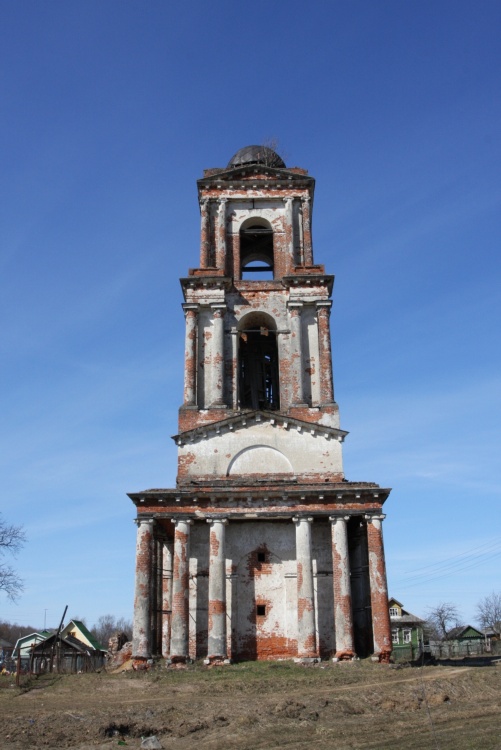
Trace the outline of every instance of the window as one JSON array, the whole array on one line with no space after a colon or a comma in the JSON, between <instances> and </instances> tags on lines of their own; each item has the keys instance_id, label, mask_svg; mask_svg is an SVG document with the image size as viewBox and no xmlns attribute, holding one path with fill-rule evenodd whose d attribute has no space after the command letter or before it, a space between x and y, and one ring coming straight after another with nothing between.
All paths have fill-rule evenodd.
<instances>
[{"instance_id":1,"label":"window","mask_svg":"<svg viewBox=\"0 0 501 750\"><path fill-rule=\"evenodd\" d=\"M266 605L260 604L258 604L257 607L257 616L262 617L264 617L266 614Z\"/></svg>"},{"instance_id":2,"label":"window","mask_svg":"<svg viewBox=\"0 0 501 750\"><path fill-rule=\"evenodd\" d=\"M251 225L244 225L240 231L240 243L241 277L248 280L273 279L274 275L274 260L273 231L268 222L262 219L253 219Z\"/></svg>"},{"instance_id":3,"label":"window","mask_svg":"<svg viewBox=\"0 0 501 750\"><path fill-rule=\"evenodd\" d=\"M263 551L259 551L257 554L257 560L259 563L263 563L266 562L266 553Z\"/></svg>"},{"instance_id":4,"label":"window","mask_svg":"<svg viewBox=\"0 0 501 750\"><path fill-rule=\"evenodd\" d=\"M389 610L390 617L395 617L399 616L399 611L397 607L390 607Z\"/></svg>"},{"instance_id":5,"label":"window","mask_svg":"<svg viewBox=\"0 0 501 750\"><path fill-rule=\"evenodd\" d=\"M409 629L404 629L403 634L403 642L407 644L410 643L411 643L411 630Z\"/></svg>"},{"instance_id":6,"label":"window","mask_svg":"<svg viewBox=\"0 0 501 750\"><path fill-rule=\"evenodd\" d=\"M239 352L240 404L242 408L261 409L279 409L279 374L277 341L275 332L263 326L257 329L250 329L242 331L240 335Z\"/></svg>"},{"instance_id":7,"label":"window","mask_svg":"<svg viewBox=\"0 0 501 750\"><path fill-rule=\"evenodd\" d=\"M398 629L396 630L392 630L392 643L394 644L398 644L399 642L399 633Z\"/></svg>"}]
</instances>

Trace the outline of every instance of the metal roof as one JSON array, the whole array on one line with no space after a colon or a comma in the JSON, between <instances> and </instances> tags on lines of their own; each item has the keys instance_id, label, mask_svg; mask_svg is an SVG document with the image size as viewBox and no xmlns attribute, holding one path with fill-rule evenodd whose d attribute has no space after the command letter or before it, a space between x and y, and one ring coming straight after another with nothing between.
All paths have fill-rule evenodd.
<instances>
[{"instance_id":1,"label":"metal roof","mask_svg":"<svg viewBox=\"0 0 501 750\"><path fill-rule=\"evenodd\" d=\"M262 164L270 167L281 168L286 168L285 163L277 153L269 147L261 145L251 145L240 149L232 158L228 164L228 168L245 164Z\"/></svg>"}]
</instances>

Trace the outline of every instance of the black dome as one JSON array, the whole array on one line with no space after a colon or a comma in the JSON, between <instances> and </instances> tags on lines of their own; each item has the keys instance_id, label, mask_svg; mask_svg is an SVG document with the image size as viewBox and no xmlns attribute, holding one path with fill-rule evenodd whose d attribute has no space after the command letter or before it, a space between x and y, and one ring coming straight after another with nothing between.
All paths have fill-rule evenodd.
<instances>
[{"instance_id":1,"label":"black dome","mask_svg":"<svg viewBox=\"0 0 501 750\"><path fill-rule=\"evenodd\" d=\"M281 157L273 150L266 146L251 145L243 148L236 152L228 164L228 168L246 164L260 164L277 168L285 168L286 166Z\"/></svg>"}]
</instances>

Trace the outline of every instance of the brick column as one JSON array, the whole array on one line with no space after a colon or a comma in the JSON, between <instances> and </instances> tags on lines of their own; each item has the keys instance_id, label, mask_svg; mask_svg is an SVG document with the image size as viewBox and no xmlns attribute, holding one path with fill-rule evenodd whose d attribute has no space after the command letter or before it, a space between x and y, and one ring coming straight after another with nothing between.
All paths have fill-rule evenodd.
<instances>
[{"instance_id":1,"label":"brick column","mask_svg":"<svg viewBox=\"0 0 501 750\"><path fill-rule=\"evenodd\" d=\"M213 326L211 346L211 354L212 372L211 389L210 406L224 406L223 392L224 390L224 370L225 366L224 357L224 317L226 309L225 305L213 305Z\"/></svg>"},{"instance_id":2,"label":"brick column","mask_svg":"<svg viewBox=\"0 0 501 750\"><path fill-rule=\"evenodd\" d=\"M297 589L297 660L315 660L318 656L317 652L315 620L313 572L311 545L311 528L312 518L293 518L296 528Z\"/></svg>"},{"instance_id":3,"label":"brick column","mask_svg":"<svg viewBox=\"0 0 501 750\"><path fill-rule=\"evenodd\" d=\"M211 524L210 535L209 565L208 618L208 652L206 663L217 661L223 661L227 659L226 614L226 567L225 544L225 527L228 523L227 519L206 519Z\"/></svg>"},{"instance_id":4,"label":"brick column","mask_svg":"<svg viewBox=\"0 0 501 750\"><path fill-rule=\"evenodd\" d=\"M382 529L382 520L386 517L383 515L367 515L367 531L372 618L374 649L374 655L382 662L388 662L392 652L391 626L389 614L386 573Z\"/></svg>"},{"instance_id":5,"label":"brick column","mask_svg":"<svg viewBox=\"0 0 501 750\"><path fill-rule=\"evenodd\" d=\"M332 550L333 566L334 612L334 618L336 645L335 661L342 660L350 660L355 656L351 590L350 569L348 546L347 523L350 517L331 517Z\"/></svg>"},{"instance_id":6,"label":"brick column","mask_svg":"<svg viewBox=\"0 0 501 750\"><path fill-rule=\"evenodd\" d=\"M151 601L152 591L152 540L154 520L138 518L136 522L138 526L137 532L135 590L133 625L133 644L132 657L139 662L143 662L151 658L151 619L152 605Z\"/></svg>"},{"instance_id":7,"label":"brick column","mask_svg":"<svg viewBox=\"0 0 501 750\"><path fill-rule=\"evenodd\" d=\"M311 201L310 196L302 198L303 236L303 246L304 264L307 266L313 264L312 248L311 225Z\"/></svg>"},{"instance_id":8,"label":"brick column","mask_svg":"<svg viewBox=\"0 0 501 750\"><path fill-rule=\"evenodd\" d=\"M321 404L330 404L334 403L331 347L330 326L329 321L332 302L329 300L324 302L317 302L317 316L319 352L320 376L320 400Z\"/></svg>"},{"instance_id":9,"label":"brick column","mask_svg":"<svg viewBox=\"0 0 501 750\"><path fill-rule=\"evenodd\" d=\"M226 251L226 207L227 199L222 197L219 202L216 233L216 268L224 271L225 267Z\"/></svg>"},{"instance_id":10,"label":"brick column","mask_svg":"<svg viewBox=\"0 0 501 750\"><path fill-rule=\"evenodd\" d=\"M197 335L198 307L195 305L189 305L185 304L183 307L185 315L186 326L185 333L185 361L184 384L184 406L196 406L196 394L197 350Z\"/></svg>"},{"instance_id":11,"label":"brick column","mask_svg":"<svg viewBox=\"0 0 501 750\"><path fill-rule=\"evenodd\" d=\"M162 656L167 659L170 653L170 640L172 600L172 545L170 541L163 540L162 569Z\"/></svg>"},{"instance_id":12,"label":"brick column","mask_svg":"<svg viewBox=\"0 0 501 750\"><path fill-rule=\"evenodd\" d=\"M291 326L291 345L290 349L291 377L291 387L292 405L303 404L302 360L301 327L301 317L302 303L288 303Z\"/></svg>"},{"instance_id":13,"label":"brick column","mask_svg":"<svg viewBox=\"0 0 501 750\"><path fill-rule=\"evenodd\" d=\"M170 658L172 662L186 662L189 658L189 544L191 519L173 520L175 526L172 595L171 643Z\"/></svg>"},{"instance_id":14,"label":"brick column","mask_svg":"<svg viewBox=\"0 0 501 750\"><path fill-rule=\"evenodd\" d=\"M201 268L206 268L209 266L210 254L210 225L209 202L207 198L204 198L200 201L201 215Z\"/></svg>"}]
</instances>

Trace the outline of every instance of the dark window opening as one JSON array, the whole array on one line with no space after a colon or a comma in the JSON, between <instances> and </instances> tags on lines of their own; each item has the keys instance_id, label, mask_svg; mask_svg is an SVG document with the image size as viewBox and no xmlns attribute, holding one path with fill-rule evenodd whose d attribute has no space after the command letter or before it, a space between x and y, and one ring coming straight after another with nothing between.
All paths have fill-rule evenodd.
<instances>
[{"instance_id":1,"label":"dark window opening","mask_svg":"<svg viewBox=\"0 0 501 750\"><path fill-rule=\"evenodd\" d=\"M257 561L261 563L267 562L266 561L266 556L265 552L261 551L257 553Z\"/></svg>"},{"instance_id":2,"label":"dark window opening","mask_svg":"<svg viewBox=\"0 0 501 750\"><path fill-rule=\"evenodd\" d=\"M275 332L263 327L256 330L242 331L240 335L239 354L240 405L243 408L260 409L279 409L279 374L277 345Z\"/></svg>"},{"instance_id":3,"label":"dark window opening","mask_svg":"<svg viewBox=\"0 0 501 750\"><path fill-rule=\"evenodd\" d=\"M241 273L242 279L252 280L273 279L274 273L273 232L271 228L254 225L240 231L240 247Z\"/></svg>"},{"instance_id":4,"label":"dark window opening","mask_svg":"<svg viewBox=\"0 0 501 750\"><path fill-rule=\"evenodd\" d=\"M258 603L257 608L257 616L265 616L266 614L266 605L259 605Z\"/></svg>"}]
</instances>

